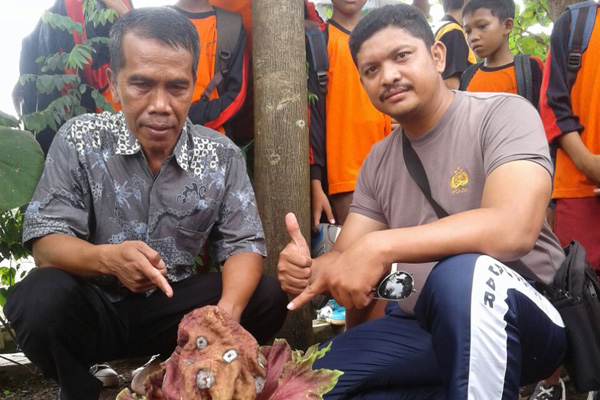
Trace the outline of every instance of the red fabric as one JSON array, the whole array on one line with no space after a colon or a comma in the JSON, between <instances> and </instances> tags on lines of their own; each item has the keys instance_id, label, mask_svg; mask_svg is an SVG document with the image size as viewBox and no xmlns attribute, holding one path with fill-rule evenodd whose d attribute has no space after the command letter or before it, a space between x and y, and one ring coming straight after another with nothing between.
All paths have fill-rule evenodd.
<instances>
[{"instance_id":1,"label":"red fabric","mask_svg":"<svg viewBox=\"0 0 600 400\"><path fill-rule=\"evenodd\" d=\"M244 50L243 60L242 77L242 86L240 91L236 97L228 107L224 110L223 110L218 118L205 124L205 126L212 129L216 129L221 126L227 121L240 109L243 104L246 97L247 91L248 65L248 49L247 46Z\"/></svg>"},{"instance_id":2,"label":"red fabric","mask_svg":"<svg viewBox=\"0 0 600 400\"><path fill-rule=\"evenodd\" d=\"M552 49L550 49L544 67L543 77L540 98L540 112L547 138L549 143L562 134L557 124L557 119L553 109L548 103L548 97L547 95L550 78L550 72L552 61Z\"/></svg>"},{"instance_id":3,"label":"red fabric","mask_svg":"<svg viewBox=\"0 0 600 400\"><path fill-rule=\"evenodd\" d=\"M116 103L112 98L112 94L109 88L107 73L110 64L106 64L95 70L92 67L92 62L91 58L83 68L83 73L86 80L91 86L98 90L113 107L117 111L121 111L121 105ZM75 44L81 44L88 39L85 27L85 23L81 0L66 0L65 3L67 14L72 20L81 24L83 28L83 38L78 32L73 32L73 39ZM124 3L131 11L132 7L131 2L128 0ZM65 71L68 73L73 73L73 71ZM97 109L98 113L102 111L101 109Z\"/></svg>"},{"instance_id":4,"label":"red fabric","mask_svg":"<svg viewBox=\"0 0 600 400\"><path fill-rule=\"evenodd\" d=\"M555 232L563 247L567 245L572 240L576 240L582 244L586 251L589 261L598 274L600 271L600 197L587 197L583 198L564 198L556 199Z\"/></svg>"},{"instance_id":5,"label":"red fabric","mask_svg":"<svg viewBox=\"0 0 600 400\"><path fill-rule=\"evenodd\" d=\"M315 8L315 5L311 2L307 0L305 0L305 3L307 7L308 13L307 19L310 20L320 23L324 22L320 17Z\"/></svg>"}]
</instances>

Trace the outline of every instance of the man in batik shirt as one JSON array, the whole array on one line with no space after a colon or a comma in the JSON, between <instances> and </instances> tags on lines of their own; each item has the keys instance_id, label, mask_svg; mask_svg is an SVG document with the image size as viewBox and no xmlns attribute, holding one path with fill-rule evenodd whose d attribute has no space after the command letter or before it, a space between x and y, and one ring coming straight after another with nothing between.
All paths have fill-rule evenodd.
<instances>
[{"instance_id":1,"label":"man in batik shirt","mask_svg":"<svg viewBox=\"0 0 600 400\"><path fill-rule=\"evenodd\" d=\"M167 357L176 345L178 323L185 312L214 303L264 343L280 328L286 315L285 298L275 280L262 277L262 257L266 256L264 236L253 192L240 151L228 138L203 126L195 126L187 119L196 77L200 41L193 25L182 15L169 8L147 8L129 12L111 29L109 82L115 99L122 105L123 113L89 114L72 119L61 128L50 149L43 175L25 216L23 242L32 249L38 267L14 291L4 308L24 352L45 374L60 383L62 399L98 399L102 384L88 372L89 365L99 361L160 353ZM221 274L194 275L194 259L209 236L218 261L224 264Z\"/></svg>"}]
</instances>

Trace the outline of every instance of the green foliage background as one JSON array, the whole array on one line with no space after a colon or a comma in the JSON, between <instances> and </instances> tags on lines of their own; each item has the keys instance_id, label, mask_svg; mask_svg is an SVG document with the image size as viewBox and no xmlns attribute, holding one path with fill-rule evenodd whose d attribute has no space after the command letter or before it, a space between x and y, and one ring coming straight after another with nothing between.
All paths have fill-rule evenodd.
<instances>
[{"instance_id":1,"label":"green foliage background","mask_svg":"<svg viewBox=\"0 0 600 400\"><path fill-rule=\"evenodd\" d=\"M549 48L549 35L546 33L532 33L534 27L537 32L539 30L539 26L548 28L552 22L548 10L547 0L526 0L522 8L517 6L516 15L513 32L509 39L510 46L514 53L519 54L528 54L539 57L543 62L546 59Z\"/></svg>"},{"instance_id":2,"label":"green foliage background","mask_svg":"<svg viewBox=\"0 0 600 400\"><path fill-rule=\"evenodd\" d=\"M3 150L0 154L0 180L2 187L0 194L0 261L8 261L9 265L0 268L0 306L3 306L17 276L25 274L21 269L21 261L29 256L29 252L21 245L22 223L25 204L30 200L43 169L44 155L33 135L49 127L55 131L70 118L89 111L81 105L83 94L89 92L97 107L106 110L114 111L112 107L96 89L83 82L83 67L90 62L94 52L93 44L108 43L108 37L92 37L80 44L76 44L70 52L42 55L35 62L41 64L41 75L27 74L20 77L20 83L34 82L39 93L48 94L58 91L60 94L46 109L24 115L17 119L0 110L0 146ZM111 9L96 9L96 0L82 0L85 20L96 26L111 23L118 17L118 13ZM70 18L47 11L42 16L42 21L56 30L82 34L84 28L81 23L75 22Z\"/></svg>"}]
</instances>

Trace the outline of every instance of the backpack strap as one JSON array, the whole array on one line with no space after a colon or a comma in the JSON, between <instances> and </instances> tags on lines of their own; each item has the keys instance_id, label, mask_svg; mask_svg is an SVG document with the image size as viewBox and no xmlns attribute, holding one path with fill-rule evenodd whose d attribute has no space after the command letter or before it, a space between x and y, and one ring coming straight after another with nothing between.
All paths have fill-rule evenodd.
<instances>
[{"instance_id":1,"label":"backpack strap","mask_svg":"<svg viewBox=\"0 0 600 400\"><path fill-rule=\"evenodd\" d=\"M201 97L203 99L208 100L215 89L222 93L225 90L224 85L224 80L229 72L229 62L238 42L242 27L242 18L239 14L213 6L216 14L217 38L214 75L207 85Z\"/></svg>"},{"instance_id":2,"label":"backpack strap","mask_svg":"<svg viewBox=\"0 0 600 400\"><path fill-rule=\"evenodd\" d=\"M309 63L314 69L316 73L320 89L323 94L327 94L327 88L329 65L329 60L327 50L327 45L323 31L321 29L314 27L316 28L310 28L305 31L305 34L308 46L307 56L309 57Z\"/></svg>"},{"instance_id":3,"label":"backpack strap","mask_svg":"<svg viewBox=\"0 0 600 400\"><path fill-rule=\"evenodd\" d=\"M515 72L517 84L517 91L519 95L525 98L533 104L534 103L533 96L533 86L531 65L530 56L526 54L522 54L514 56L514 62Z\"/></svg>"},{"instance_id":4,"label":"backpack strap","mask_svg":"<svg viewBox=\"0 0 600 400\"><path fill-rule=\"evenodd\" d=\"M464 91L466 91L468 87L470 82L477 71L483 64L483 62L479 62L481 63L474 64L468 67L463 73L460 78L460 83L459 90Z\"/></svg>"},{"instance_id":5,"label":"backpack strap","mask_svg":"<svg viewBox=\"0 0 600 400\"><path fill-rule=\"evenodd\" d=\"M571 28L568 47L569 51L567 60L568 80L571 87L574 83L577 73L581 66L581 61L582 55L588 47L589 41L594 27L596 16L596 9L598 5L595 1L591 0L571 5L567 7L571 17Z\"/></svg>"}]
</instances>

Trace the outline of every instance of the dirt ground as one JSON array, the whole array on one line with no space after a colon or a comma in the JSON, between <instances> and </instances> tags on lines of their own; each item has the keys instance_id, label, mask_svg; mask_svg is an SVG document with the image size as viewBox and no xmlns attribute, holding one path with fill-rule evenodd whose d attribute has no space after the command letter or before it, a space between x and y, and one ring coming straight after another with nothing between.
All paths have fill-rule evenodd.
<instances>
[{"instance_id":1,"label":"dirt ground","mask_svg":"<svg viewBox=\"0 0 600 400\"><path fill-rule=\"evenodd\" d=\"M39 400L51 400L58 399L58 387L53 380L46 379L40 374L34 374L24 370L12 373L0 372L0 399ZM133 360L123 360L111 362L110 365L120 374L119 387L103 389L99 400L114 400L119 392L125 387L129 387L131 380L131 371L148 361L145 359L137 359Z\"/></svg>"},{"instance_id":2,"label":"dirt ground","mask_svg":"<svg viewBox=\"0 0 600 400\"><path fill-rule=\"evenodd\" d=\"M9 373L0 372L0 399L47 400L51 400L58 399L58 387L54 381L43 378L43 376L30 373L30 372ZM99 400L114 400L119 392L124 388L129 386L131 379L131 371L146 362L148 360L142 359L124 360L111 362L110 364L120 375L120 385L116 388L107 388L103 389ZM573 387L567 381L567 400L587 400L587 394L576 393Z\"/></svg>"}]
</instances>

